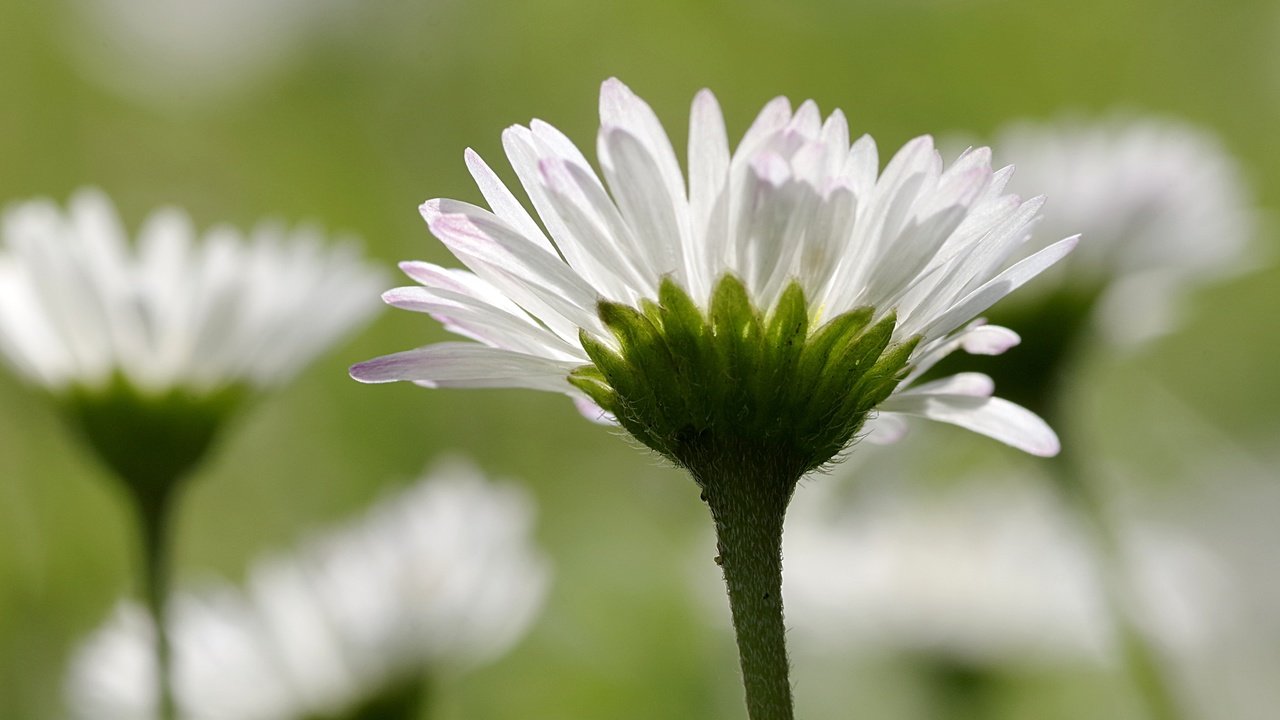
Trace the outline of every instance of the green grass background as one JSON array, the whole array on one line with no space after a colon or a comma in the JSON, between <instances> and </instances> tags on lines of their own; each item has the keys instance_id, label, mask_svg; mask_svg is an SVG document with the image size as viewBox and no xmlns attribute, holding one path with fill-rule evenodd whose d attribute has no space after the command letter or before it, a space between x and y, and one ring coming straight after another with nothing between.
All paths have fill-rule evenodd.
<instances>
[{"instance_id":1,"label":"green grass background","mask_svg":"<svg viewBox=\"0 0 1280 720\"><path fill-rule=\"evenodd\" d=\"M83 79L70 59L69 11L61 2L0 2L0 203L44 194L63 200L79 185L96 184L112 194L132 227L155 205L188 207L201 226L224 220L244 226L265 215L312 220L362 236L371 255L388 266L409 257L454 264L421 222L415 206L431 196L479 200L462 163L463 147L474 147L505 174L498 133L507 125L540 116L592 149L599 81L616 74L652 104L682 149L690 98L702 86L715 89L736 138L765 101L779 93L846 110L855 132L871 132L886 151L923 132L988 132L1009 118L1124 109L1178 115L1216 130L1243 162L1264 208L1280 200L1280 54L1280 6L1268 2L931 0L518 2L355 2L350 21L308 40L297 63L269 82L232 100L158 108L108 93ZM363 387L347 379L344 368L355 361L441 339L446 335L424 315L389 311L245 415L184 499L177 548L180 578L213 573L237 579L255 553L291 545L309 529L346 517L444 452L469 454L490 472L524 479L540 503L539 536L556 564L556 582L544 614L525 642L500 662L443 686L438 717L476 720L530 718L733 718L743 716L731 637L709 623L689 586L690 566L713 554L693 484L609 432L582 421L563 397L519 391L425 391L407 385ZM131 585L133 537L122 498L35 394L0 372L0 719L59 718L63 667L77 639L97 625ZM1280 407L1280 274L1274 266L1199 293L1183 329L1133 355L1093 354L1083 372L1076 409L1095 451L1124 462L1134 477L1156 481L1182 467L1159 440L1152 399L1170 394L1214 432L1191 432L1183 448L1209 439L1242 450L1272 471ZM918 718L912 676L889 662L856 667L805 662L795 681L804 716ZM1014 673L1001 702L1007 717L1138 717L1125 682L1100 669ZM928 452L932 467L1005 452L958 431L928 435L949 445L947 453ZM1162 499L1234 482L1225 470L1153 494ZM1274 253L1277 235L1267 226L1259 241ZM1257 572L1280 582L1274 558Z\"/></svg>"}]
</instances>

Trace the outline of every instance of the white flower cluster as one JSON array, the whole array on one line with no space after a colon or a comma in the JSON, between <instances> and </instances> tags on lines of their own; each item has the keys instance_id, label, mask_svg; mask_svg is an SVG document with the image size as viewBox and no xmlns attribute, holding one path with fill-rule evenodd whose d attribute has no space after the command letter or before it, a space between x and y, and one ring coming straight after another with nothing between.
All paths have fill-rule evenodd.
<instances>
[{"instance_id":1,"label":"white flower cluster","mask_svg":"<svg viewBox=\"0 0 1280 720\"><path fill-rule=\"evenodd\" d=\"M523 635L540 608L549 582L549 564L531 541L533 511L530 499L516 486L491 484L473 467L458 462L438 468L413 487L380 503L355 525L312 540L292 555L271 557L252 566L245 592L226 587L177 594L172 604L170 631L175 650L175 691L183 720L280 720L337 715L403 683L418 681L426 672L464 668L498 657ZM141 607L125 603L78 653L67 688L75 717L87 720L145 720L155 717L155 668L150 620Z\"/></svg>"},{"instance_id":2,"label":"white flower cluster","mask_svg":"<svg viewBox=\"0 0 1280 720\"><path fill-rule=\"evenodd\" d=\"M997 132L993 143L999 155L1017 163L1018 172L1010 188L1033 190L1048 197L1039 233L1048 238L1059 232L1080 232L1083 239L1080 249L1020 298L1025 301L1067 285L1103 292L1097 315L1108 338L1122 343L1140 341L1168 331L1177 320L1179 297L1192 287L1247 268L1254 260L1251 247L1259 222L1242 169L1220 141L1209 132L1181 121L1154 117L1115 116L1100 120L1066 120L1049 123L1017 122Z\"/></svg>"},{"instance_id":3,"label":"white flower cluster","mask_svg":"<svg viewBox=\"0 0 1280 720\"><path fill-rule=\"evenodd\" d=\"M377 306L369 301L382 281L381 273L363 263L353 243L326 248L317 229L263 223L247 235L223 225L199 235L186 213L173 208L154 211L142 226L133 249L109 199L99 191L87 190L75 194L65 212L48 200L29 201L8 208L3 215L0 243L0 355L31 381L57 392L72 386L93 390L107 385L117 373L142 393L160 394L178 387L199 394L239 383L262 388L282 382L347 331L361 323Z\"/></svg>"},{"instance_id":4,"label":"white flower cluster","mask_svg":"<svg viewBox=\"0 0 1280 720\"><path fill-rule=\"evenodd\" d=\"M969 663L990 664L1081 659L1106 662L1117 651L1101 564L1086 534L1047 490L1018 477L980 482L953 481L945 492L898 491L862 498L857 507L845 506L821 485L798 494L785 531L787 570L784 596L800 652L837 653L856 648L942 655ZM1208 551L1183 536L1140 526L1126 538L1125 555L1132 561L1134 609L1145 619L1144 626L1164 643L1185 648L1206 640L1222 610L1223 579Z\"/></svg>"}]
</instances>

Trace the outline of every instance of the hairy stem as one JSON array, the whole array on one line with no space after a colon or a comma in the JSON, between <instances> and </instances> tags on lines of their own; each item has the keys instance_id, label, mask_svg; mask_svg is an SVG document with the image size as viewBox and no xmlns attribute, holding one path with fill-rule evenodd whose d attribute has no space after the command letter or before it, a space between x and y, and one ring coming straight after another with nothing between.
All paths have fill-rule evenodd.
<instances>
[{"instance_id":1,"label":"hairy stem","mask_svg":"<svg viewBox=\"0 0 1280 720\"><path fill-rule=\"evenodd\" d=\"M715 522L719 554L717 561L722 567L730 604L739 652L749 718L753 720L793 720L793 710L785 636L781 590L781 544L785 509L798 477L747 478L734 473L713 477L701 473L696 475Z\"/></svg>"}]
</instances>

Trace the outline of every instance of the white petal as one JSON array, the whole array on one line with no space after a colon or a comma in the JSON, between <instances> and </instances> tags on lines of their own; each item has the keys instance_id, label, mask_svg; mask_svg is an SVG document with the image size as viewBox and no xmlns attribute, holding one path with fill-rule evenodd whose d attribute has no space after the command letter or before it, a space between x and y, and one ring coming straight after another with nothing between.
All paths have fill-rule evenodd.
<instances>
[{"instance_id":1,"label":"white petal","mask_svg":"<svg viewBox=\"0 0 1280 720\"><path fill-rule=\"evenodd\" d=\"M839 175L845 160L845 156L850 146L848 121L841 110L835 109L823 125L821 133L821 142L824 147L825 162L824 175L829 176Z\"/></svg>"},{"instance_id":2,"label":"white petal","mask_svg":"<svg viewBox=\"0 0 1280 720\"><path fill-rule=\"evenodd\" d=\"M451 331L473 338L491 346L521 352L549 356L557 360L570 360L582 363L589 362L581 349L564 341L556 335L534 322L522 311L516 316L467 295L446 290L415 286L392 289L383 294L383 300L393 307L431 314Z\"/></svg>"},{"instance_id":3,"label":"white petal","mask_svg":"<svg viewBox=\"0 0 1280 720\"><path fill-rule=\"evenodd\" d=\"M1021 340L1017 333L1007 328L986 324L985 320L978 319L955 335L938 339L920 349L914 361L914 368L903 382L907 385L924 374L945 357L960 349L975 355L998 355L1017 345Z\"/></svg>"},{"instance_id":4,"label":"white petal","mask_svg":"<svg viewBox=\"0 0 1280 720\"><path fill-rule=\"evenodd\" d=\"M583 417L597 424L609 426L615 426L618 424L616 418L611 414L604 410L593 401L586 397L582 396L574 396L573 400L576 408Z\"/></svg>"},{"instance_id":5,"label":"white petal","mask_svg":"<svg viewBox=\"0 0 1280 720\"><path fill-rule=\"evenodd\" d=\"M701 244L701 251L690 255L689 291L697 302L702 303L708 299L717 259L724 257L724 245L727 241L728 210L729 206L727 197L730 156L723 116L714 95L707 89L695 95L690 118L689 145L689 216L695 245Z\"/></svg>"},{"instance_id":6,"label":"white petal","mask_svg":"<svg viewBox=\"0 0 1280 720\"><path fill-rule=\"evenodd\" d=\"M868 197L875 184L879 171L878 149L873 138L864 134L850 147L843 172L858 197Z\"/></svg>"},{"instance_id":7,"label":"white petal","mask_svg":"<svg viewBox=\"0 0 1280 720\"><path fill-rule=\"evenodd\" d=\"M1021 342L1020 336L1014 331L1003 326L980 324L972 327L957 337L961 344L962 349L969 354L993 356L1002 354Z\"/></svg>"},{"instance_id":8,"label":"white petal","mask_svg":"<svg viewBox=\"0 0 1280 720\"><path fill-rule=\"evenodd\" d=\"M785 126L791 117L790 102L786 97L776 97L765 105L743 137L734 154L734 159L741 157L745 158L758 144L763 142L771 135Z\"/></svg>"},{"instance_id":9,"label":"white petal","mask_svg":"<svg viewBox=\"0 0 1280 720\"><path fill-rule=\"evenodd\" d=\"M821 113L816 103L812 100L806 100L799 107L786 128L788 132L798 134L807 139L815 139L821 134Z\"/></svg>"},{"instance_id":10,"label":"white petal","mask_svg":"<svg viewBox=\"0 0 1280 720\"><path fill-rule=\"evenodd\" d=\"M657 172L668 194L674 198L685 198L685 184L674 149L660 121L649 105L637 96L624 84L613 77L603 83L600 98L600 113L602 129L615 128L621 129L632 135L641 143L655 163Z\"/></svg>"},{"instance_id":11,"label":"white petal","mask_svg":"<svg viewBox=\"0 0 1280 720\"><path fill-rule=\"evenodd\" d=\"M505 279L508 293L513 286L521 287L541 305L529 309L546 322L553 323L558 315L572 326L602 331L594 310L597 299L592 287L561 260L534 247L528 240L494 218L442 212L451 205L430 201L422 206L423 215L433 233L474 270L481 271L493 278ZM577 334L565 330L562 322L556 332L567 339ZM526 301L517 297L517 302L524 305Z\"/></svg>"},{"instance_id":12,"label":"white petal","mask_svg":"<svg viewBox=\"0 0 1280 720\"><path fill-rule=\"evenodd\" d=\"M539 164L546 187L548 200L556 207L561 219L580 243L579 250L592 260L598 290L615 300L635 304L643 297L653 297L656 292L655 278L659 276L653 265L653 259L637 239L602 185L591 170L557 159L547 159Z\"/></svg>"},{"instance_id":13,"label":"white petal","mask_svg":"<svg viewBox=\"0 0 1280 720\"><path fill-rule=\"evenodd\" d=\"M951 282L940 282L933 292L943 299L959 297L993 274L1029 237L1045 200L1042 195L1020 203L1015 210L1004 214L1008 204L999 201L992 203L990 213L983 211L987 208L979 208L970 214L940 254L939 263L952 263L955 267Z\"/></svg>"},{"instance_id":14,"label":"white petal","mask_svg":"<svg viewBox=\"0 0 1280 720\"><path fill-rule=\"evenodd\" d=\"M892 397L881 404L881 410L917 416L956 425L987 436L1034 455L1048 457L1056 455L1060 449L1060 443L1055 433L1041 418L1022 407L997 397L975 397L967 395L913 395L904 393Z\"/></svg>"},{"instance_id":15,"label":"white petal","mask_svg":"<svg viewBox=\"0 0 1280 720\"><path fill-rule=\"evenodd\" d=\"M596 173L572 141L557 129L543 121L533 120L526 139L531 145L536 161L534 181L540 185L538 195L546 206L541 213L554 215L557 230L556 241L567 263L594 287L611 298L629 301L637 290L627 282L623 266L640 268L645 277L652 276L647 255L634 239L630 228L618 220L619 214ZM609 228L611 235L605 242L591 233L583 237L582 212ZM572 203L567 207L577 213L573 219L563 216L566 200Z\"/></svg>"},{"instance_id":16,"label":"white petal","mask_svg":"<svg viewBox=\"0 0 1280 720\"><path fill-rule=\"evenodd\" d=\"M982 398L989 397L993 394L995 388L993 379L983 373L971 372L965 372L923 384L901 391L900 395L957 395Z\"/></svg>"},{"instance_id":17,"label":"white petal","mask_svg":"<svg viewBox=\"0 0 1280 720\"><path fill-rule=\"evenodd\" d=\"M426 287L443 289L468 295L512 314L522 312L521 308L495 287L469 271L445 267L422 261L403 261L397 266L408 276Z\"/></svg>"},{"instance_id":18,"label":"white petal","mask_svg":"<svg viewBox=\"0 0 1280 720\"><path fill-rule=\"evenodd\" d=\"M509 225L549 252L554 253L554 249L534 220L506 186L477 153L468 147L464 154L466 164L483 196L496 216L501 218Z\"/></svg>"},{"instance_id":19,"label":"white petal","mask_svg":"<svg viewBox=\"0 0 1280 720\"><path fill-rule=\"evenodd\" d=\"M566 379L570 371L582 364L575 362L559 362L536 356L488 347L473 343L441 343L377 358L351 366L350 373L352 378L365 383L383 383L397 381L412 381L439 387L506 388L522 388L565 393L574 392Z\"/></svg>"},{"instance_id":20,"label":"white petal","mask_svg":"<svg viewBox=\"0 0 1280 720\"><path fill-rule=\"evenodd\" d=\"M866 433L863 438L869 442L879 445L886 445L896 443L906 434L909 428L907 421L900 415L880 410L874 417L869 419L865 425Z\"/></svg>"},{"instance_id":21,"label":"white petal","mask_svg":"<svg viewBox=\"0 0 1280 720\"><path fill-rule=\"evenodd\" d=\"M543 223L554 240L559 252L563 254L566 262L593 284L599 283L599 269L595 263L586 258L579 241L562 219L547 195L540 168L542 154L531 130L520 126L511 126L504 131L502 137L503 145L511 164ZM579 160L582 154L575 149L564 160L585 164L585 160Z\"/></svg>"},{"instance_id":22,"label":"white petal","mask_svg":"<svg viewBox=\"0 0 1280 720\"><path fill-rule=\"evenodd\" d=\"M922 333L927 337L938 337L946 334L983 312L995 303L1064 257L1074 249L1078 241L1078 235L1060 241L1017 263L972 292L927 326Z\"/></svg>"},{"instance_id":23,"label":"white petal","mask_svg":"<svg viewBox=\"0 0 1280 720\"><path fill-rule=\"evenodd\" d=\"M687 264L684 252L693 252L687 241L687 217L683 186L674 188L664 180L659 159L654 157L641 140L624 129L602 129L599 140L600 159L611 192L623 216L634 231L633 239L647 258L655 278L670 275L682 286L687 286Z\"/></svg>"}]
</instances>

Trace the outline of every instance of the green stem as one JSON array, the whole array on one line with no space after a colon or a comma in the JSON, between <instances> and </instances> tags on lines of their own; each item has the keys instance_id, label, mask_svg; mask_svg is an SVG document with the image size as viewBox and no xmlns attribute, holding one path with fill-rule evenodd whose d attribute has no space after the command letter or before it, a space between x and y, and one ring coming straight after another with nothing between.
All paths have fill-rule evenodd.
<instances>
[{"instance_id":1,"label":"green stem","mask_svg":"<svg viewBox=\"0 0 1280 720\"><path fill-rule=\"evenodd\" d=\"M931 700L932 717L938 720L985 720L996 716L997 677L991 669L977 664L940 656L931 657L925 656L920 663L921 671Z\"/></svg>"},{"instance_id":2,"label":"green stem","mask_svg":"<svg viewBox=\"0 0 1280 720\"><path fill-rule=\"evenodd\" d=\"M351 720L418 720L432 717L436 714L431 711L431 678L426 676L407 679L391 685L368 702L343 715Z\"/></svg>"},{"instance_id":3,"label":"green stem","mask_svg":"<svg viewBox=\"0 0 1280 720\"><path fill-rule=\"evenodd\" d=\"M1144 699L1150 717L1154 720L1184 720L1185 716L1169 679L1168 670L1159 650L1150 637L1136 622L1130 605L1126 600L1131 589L1120 533L1098 490L1079 466L1074 452L1065 451L1050 463L1059 490L1079 517L1088 525L1097 541L1102 569L1103 590L1110 615L1115 623L1123 659L1130 675Z\"/></svg>"},{"instance_id":4,"label":"green stem","mask_svg":"<svg viewBox=\"0 0 1280 720\"><path fill-rule=\"evenodd\" d=\"M172 662L173 653L169 635L168 610L168 597L170 568L169 559L170 542L169 529L171 511L170 492L165 491L152 498L140 496L136 498L141 533L142 581L145 602L153 620L156 666L158 720L176 720L178 716L173 687Z\"/></svg>"},{"instance_id":5,"label":"green stem","mask_svg":"<svg viewBox=\"0 0 1280 720\"><path fill-rule=\"evenodd\" d=\"M737 473L695 474L715 523L719 553L717 560L722 566L730 603L739 652L749 718L753 720L793 720L793 710L785 636L781 590L781 543L785 510L798 477L745 478Z\"/></svg>"}]
</instances>

